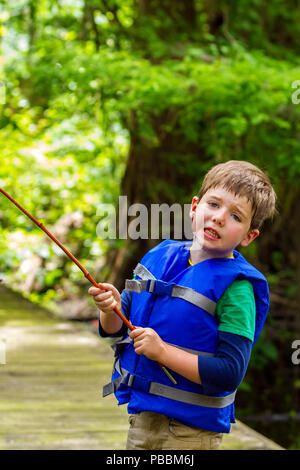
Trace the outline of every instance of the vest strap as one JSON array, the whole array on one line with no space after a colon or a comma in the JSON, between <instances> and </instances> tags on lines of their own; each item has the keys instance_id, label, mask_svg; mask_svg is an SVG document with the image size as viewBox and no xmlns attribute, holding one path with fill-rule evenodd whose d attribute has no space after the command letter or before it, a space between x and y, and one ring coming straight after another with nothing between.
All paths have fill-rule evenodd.
<instances>
[{"instance_id":1,"label":"vest strap","mask_svg":"<svg viewBox=\"0 0 300 470\"><path fill-rule=\"evenodd\" d=\"M223 408L233 403L235 397L236 391L231 394L224 397L216 397L205 395L201 395L196 393L178 389L165 385L160 384L155 382L151 382L149 393L182 402L199 406L211 408Z\"/></svg>"},{"instance_id":2,"label":"vest strap","mask_svg":"<svg viewBox=\"0 0 300 470\"><path fill-rule=\"evenodd\" d=\"M143 265L139 263L138 263L136 267L133 272L140 277L142 278L140 279L155 279L155 276Z\"/></svg>"},{"instance_id":3,"label":"vest strap","mask_svg":"<svg viewBox=\"0 0 300 470\"><path fill-rule=\"evenodd\" d=\"M168 344L175 347L190 353L195 355L202 356L209 356L214 357L215 355L216 354L202 351L193 350L188 348L182 347L172 343L166 342Z\"/></svg>"},{"instance_id":4,"label":"vest strap","mask_svg":"<svg viewBox=\"0 0 300 470\"><path fill-rule=\"evenodd\" d=\"M172 292L172 297L175 297L183 299L201 308L212 315L214 315L216 310L217 304L213 301L207 297L199 293L193 289L188 287L178 285L174 285Z\"/></svg>"},{"instance_id":5,"label":"vest strap","mask_svg":"<svg viewBox=\"0 0 300 470\"><path fill-rule=\"evenodd\" d=\"M104 397L116 392L122 383L124 383L124 378L125 377L121 376L120 377L103 386L103 392L102 396Z\"/></svg>"},{"instance_id":6,"label":"vest strap","mask_svg":"<svg viewBox=\"0 0 300 470\"><path fill-rule=\"evenodd\" d=\"M217 304L215 302L191 288L183 286L165 282L160 280L152 279L144 279L140 280L125 280L125 290L140 293L145 291L151 293L158 295L169 295L175 298L180 298L196 306L201 308L211 315L215 313Z\"/></svg>"},{"instance_id":7,"label":"vest strap","mask_svg":"<svg viewBox=\"0 0 300 470\"><path fill-rule=\"evenodd\" d=\"M132 343L134 341L128 336L126 337L121 339L115 342L111 345L112 350L113 349L115 357L116 355L117 357L120 353L127 345L128 344ZM130 334L130 331L129 332Z\"/></svg>"},{"instance_id":8,"label":"vest strap","mask_svg":"<svg viewBox=\"0 0 300 470\"><path fill-rule=\"evenodd\" d=\"M128 336L121 339L113 343L111 346L114 352L114 356L118 358L119 355L122 350L129 344L133 343L133 340L129 337L130 331L129 329L128 331ZM183 347L172 343L166 342L168 344L175 347L195 355L204 356L215 356L215 354L213 353L202 351L195 350Z\"/></svg>"},{"instance_id":9,"label":"vest strap","mask_svg":"<svg viewBox=\"0 0 300 470\"><path fill-rule=\"evenodd\" d=\"M125 282L125 290L134 292L139 293L144 292L142 291L147 291L147 280L130 280L126 279Z\"/></svg>"},{"instance_id":10,"label":"vest strap","mask_svg":"<svg viewBox=\"0 0 300 470\"><path fill-rule=\"evenodd\" d=\"M217 397L199 394L179 389L148 380L142 377L131 374L123 369L123 375L103 387L103 397L115 392L119 388L121 384L126 383L128 387L170 399L193 405L211 408L223 408L233 403L235 397L236 391L224 397Z\"/></svg>"}]
</instances>

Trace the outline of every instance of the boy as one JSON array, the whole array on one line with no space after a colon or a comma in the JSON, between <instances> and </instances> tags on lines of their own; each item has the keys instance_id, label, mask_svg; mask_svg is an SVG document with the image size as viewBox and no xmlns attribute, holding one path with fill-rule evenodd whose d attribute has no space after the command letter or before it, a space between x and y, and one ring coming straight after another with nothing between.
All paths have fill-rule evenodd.
<instances>
[{"instance_id":1,"label":"boy","mask_svg":"<svg viewBox=\"0 0 300 470\"><path fill-rule=\"evenodd\" d=\"M234 395L245 374L253 345L256 341L265 321L270 303L267 280L234 249L239 245L246 247L257 237L263 221L275 213L276 196L268 178L260 169L245 161L229 161L212 168L205 177L199 194L193 198L190 211L194 237L192 242L179 242L166 240L148 252L135 269L135 279L126 283L127 290L121 294L111 284L103 284L108 291L92 287L88 290L100 310L99 331L101 336L124 336L113 345L116 355L112 383L105 387L104 395L114 391L120 405L127 402L130 425L126 449L219 449L223 432L230 433L230 423L234 422ZM112 309L117 303L136 328L128 335L122 322ZM176 381L176 385L164 374L157 362L167 367Z\"/></svg>"}]
</instances>

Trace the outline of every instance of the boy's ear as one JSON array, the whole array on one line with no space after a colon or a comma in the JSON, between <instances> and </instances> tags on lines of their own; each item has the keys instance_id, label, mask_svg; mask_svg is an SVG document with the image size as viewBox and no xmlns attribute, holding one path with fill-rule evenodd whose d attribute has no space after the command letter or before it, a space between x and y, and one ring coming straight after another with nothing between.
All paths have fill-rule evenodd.
<instances>
[{"instance_id":1,"label":"boy's ear","mask_svg":"<svg viewBox=\"0 0 300 470\"><path fill-rule=\"evenodd\" d=\"M195 196L194 196L192 200L191 207L190 206L190 211L189 215L192 220L194 216L196 211L199 200L199 197Z\"/></svg>"},{"instance_id":2,"label":"boy's ear","mask_svg":"<svg viewBox=\"0 0 300 470\"><path fill-rule=\"evenodd\" d=\"M246 236L241 242L240 245L244 247L248 246L254 239L258 237L260 233L258 229L253 229L249 231Z\"/></svg>"}]
</instances>

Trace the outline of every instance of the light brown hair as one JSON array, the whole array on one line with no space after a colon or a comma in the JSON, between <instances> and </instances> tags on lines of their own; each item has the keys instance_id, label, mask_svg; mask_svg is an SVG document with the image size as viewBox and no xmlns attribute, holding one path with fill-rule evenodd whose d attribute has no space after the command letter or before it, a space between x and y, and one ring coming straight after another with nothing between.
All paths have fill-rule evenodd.
<instances>
[{"instance_id":1,"label":"light brown hair","mask_svg":"<svg viewBox=\"0 0 300 470\"><path fill-rule=\"evenodd\" d=\"M252 220L250 225L250 229L259 229L267 218L272 218L276 212L276 194L266 173L254 165L245 161L232 160L219 164L209 170L204 179L198 195L199 201L209 189L216 187L221 187L231 192L235 195L242 197L245 196L252 204Z\"/></svg>"}]
</instances>

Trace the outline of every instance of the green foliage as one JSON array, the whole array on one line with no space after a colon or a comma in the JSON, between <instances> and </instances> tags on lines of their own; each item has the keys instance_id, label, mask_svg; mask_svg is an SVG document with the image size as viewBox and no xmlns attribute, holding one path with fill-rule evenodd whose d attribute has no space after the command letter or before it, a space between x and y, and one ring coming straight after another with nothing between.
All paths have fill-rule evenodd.
<instances>
[{"instance_id":1,"label":"green foliage","mask_svg":"<svg viewBox=\"0 0 300 470\"><path fill-rule=\"evenodd\" d=\"M199 29L196 36L191 33L184 38L185 25L175 26L172 21L181 9L179 2L168 20L165 14L169 2L162 2L161 10L155 11L155 2L149 6L148 17L140 13L133 1L96 3L90 2L85 4L45 0L41 2L3 2L0 16L3 26L4 67L2 75L6 91L6 104L0 108L1 184L31 211L51 226L65 213L78 211L83 215L84 225L68 235L68 241L78 247L83 258L90 258L92 248L99 255L104 248L95 235L97 203L116 201L130 143L130 136L138 135L148 147L159 148L162 133L178 135L187 143L202 144L206 158L199 162L196 155L187 155L187 171L199 174L199 184L205 170L213 163L233 158L249 160L267 169L279 193L285 191L280 178L283 171L289 184L296 184L299 174L299 106L293 105L291 84L299 77L299 68L287 60L270 58L261 50L248 50L250 42L234 40L222 45L221 35L209 35L208 28L212 12L199 2L194 3ZM262 1L252 2L251 11L244 15L246 1L241 4L220 2L221 11L227 11L226 29L241 35L256 28L262 12ZM5 201L1 200L3 239L18 229L38 233L27 220ZM22 260L5 242L1 247L3 270ZM272 18L292 16L283 12L282 2L278 1L272 10ZM91 11L97 30L90 20L85 23L79 20ZM170 163L176 164L176 155L170 155ZM237 15L237 21L232 23L232 14ZM166 49L161 56L158 52L161 47ZM96 30L101 46L96 42ZM145 51L153 53L145 58ZM203 60L209 53L210 61ZM218 46L214 54L212 45ZM279 262L274 254L275 266ZM171 40L166 42L166 32ZM295 22L289 27L296 28ZM145 47L146 36L149 40Z\"/></svg>"},{"instance_id":2,"label":"green foliage","mask_svg":"<svg viewBox=\"0 0 300 470\"><path fill-rule=\"evenodd\" d=\"M213 164L232 159L248 160L266 170L271 177L284 210L292 214L295 194L299 194L300 142L300 105L292 103L293 83L300 79L299 60L299 11L295 2L252 0L211 2L203 0L191 2L169 0L140 2L129 0L84 1L54 0L5 0L0 3L0 36L2 51L0 59L0 185L49 228L62 224L65 228L62 240L88 270L99 278L106 272L105 255L110 246L120 247L120 241L107 243L97 237L98 211L102 203L116 203L131 144L136 138L146 150L152 149L184 178L197 174L194 191L198 189L204 174ZM86 286L78 269L55 247L46 240L42 232L1 195L0 202L0 268L8 283L25 290L32 300L52 305L72 295L79 295ZM278 230L278 244L273 246L267 277L274 290L285 280L284 296L291 300L297 295L295 266L289 260L294 257L279 242L283 231ZM279 360L280 342L271 336L261 340L256 346L251 367L261 373ZM156 180L151 186L151 195L162 194L175 202L187 202L185 188L174 187L169 181ZM161 146L176 136L187 152L174 151ZM24 288L32 272L32 261L38 258L40 262L28 290ZM247 257L255 260L259 251L256 243L245 250ZM253 381L243 384L245 393L253 393Z\"/></svg>"},{"instance_id":3,"label":"green foliage","mask_svg":"<svg viewBox=\"0 0 300 470\"><path fill-rule=\"evenodd\" d=\"M233 158L249 160L267 169L279 193L284 191L280 177L283 171L289 184L296 184L299 174L300 143L298 138L300 108L291 102L292 82L299 77L299 68L286 60L270 58L261 51L247 50L244 42L231 41L220 48L220 38L208 34L209 13L202 17L203 8L197 3L198 36L189 35L183 42L184 25L174 27L171 16L164 26L163 32L174 39L167 43L159 27L165 17L166 0L159 13L150 8L148 24L132 2L109 2L101 9L96 2L87 4L63 2L58 3L45 0L39 3L27 2L29 9L22 3L3 3L1 17L4 29L3 44L5 62L2 74L6 91L6 103L0 108L1 184L31 212L51 226L65 214L76 212L83 217L82 225L69 231L66 241L91 267L107 247L96 235L98 204L116 202L130 144L130 136L139 135L146 147L159 148L162 133L178 135L187 143L201 144L206 158L201 161L192 153L186 156L186 172L199 175L199 184L205 171L213 163ZM44 236L28 220L1 197L2 242L0 252L3 272L12 273L30 252L43 253ZM58 287L62 281L61 270L65 263L52 248L43 258L39 289ZM88 14L84 8L91 8L101 43L99 48L92 33L96 31L88 21L85 25L79 21L80 14ZM257 0L251 14L238 24L244 32L257 18L256 9L262 6ZM228 4L226 8L240 16L242 6ZM181 163L176 154L166 155L172 165ZM274 267L279 266L281 253L274 253ZM150 47L152 57L142 57ZM72 265L66 260L69 277ZM201 60L210 53L209 62ZM10 242L15 232L17 241ZM178 51L173 57L172 46ZM174 188L174 200L179 189ZM217 49L213 52L214 38ZM137 50L138 44L146 48ZM171 186L167 194L172 197ZM133 31L134 24L141 26ZM149 40L145 47L146 36Z\"/></svg>"},{"instance_id":4,"label":"green foliage","mask_svg":"<svg viewBox=\"0 0 300 470\"><path fill-rule=\"evenodd\" d=\"M263 330L254 348L252 357L251 362L251 367L258 370L262 370L265 366L271 362L274 364L276 360L278 360L279 351L273 343L266 338L266 332Z\"/></svg>"}]
</instances>

